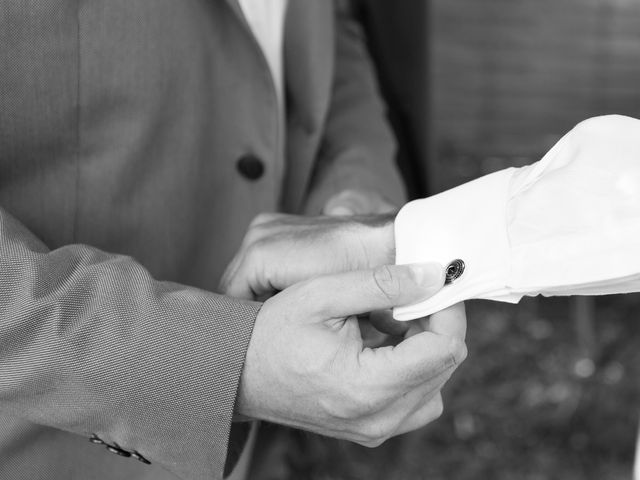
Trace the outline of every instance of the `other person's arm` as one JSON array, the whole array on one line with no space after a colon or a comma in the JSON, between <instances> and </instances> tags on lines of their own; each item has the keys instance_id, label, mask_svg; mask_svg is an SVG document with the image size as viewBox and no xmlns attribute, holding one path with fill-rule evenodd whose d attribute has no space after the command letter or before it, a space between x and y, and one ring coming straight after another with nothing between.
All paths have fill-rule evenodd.
<instances>
[{"instance_id":1,"label":"other person's arm","mask_svg":"<svg viewBox=\"0 0 640 480\"><path fill-rule=\"evenodd\" d=\"M310 214L356 214L385 213L400 207L407 199L395 162L396 144L385 114L385 107L381 99L372 63L367 52L366 37L362 27L353 17L348 1L336 2L336 50L335 69L330 106L323 139L306 205L306 212Z\"/></svg>"}]
</instances>

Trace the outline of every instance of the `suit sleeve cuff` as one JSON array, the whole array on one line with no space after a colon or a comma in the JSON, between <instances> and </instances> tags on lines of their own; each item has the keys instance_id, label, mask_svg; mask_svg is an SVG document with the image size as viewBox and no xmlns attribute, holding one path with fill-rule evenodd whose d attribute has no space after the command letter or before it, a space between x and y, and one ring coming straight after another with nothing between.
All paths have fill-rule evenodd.
<instances>
[{"instance_id":1,"label":"suit sleeve cuff","mask_svg":"<svg viewBox=\"0 0 640 480\"><path fill-rule=\"evenodd\" d=\"M153 463L157 463L181 478L192 480L208 480L222 478L228 452L231 424L243 366L254 323L261 304L253 302L243 302L195 289L186 289L172 292L162 299L160 309L164 318L156 318L157 325L141 326L137 350L128 354L137 358L121 359L120 366L136 365L135 371L107 372L109 377L120 378L117 390L129 393L125 398L118 398L118 405L109 417L98 422L98 434L109 443L115 442L130 451L136 450Z\"/></svg>"}]
</instances>

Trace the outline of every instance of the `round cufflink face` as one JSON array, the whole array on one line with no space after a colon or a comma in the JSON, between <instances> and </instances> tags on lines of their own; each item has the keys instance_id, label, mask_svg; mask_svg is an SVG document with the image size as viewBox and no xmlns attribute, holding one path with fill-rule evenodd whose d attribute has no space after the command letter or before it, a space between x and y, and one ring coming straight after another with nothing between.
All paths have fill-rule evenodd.
<instances>
[{"instance_id":1,"label":"round cufflink face","mask_svg":"<svg viewBox=\"0 0 640 480\"><path fill-rule=\"evenodd\" d=\"M445 271L445 285L453 283L456 280L464 273L465 268L465 264L463 260L459 259L454 259L456 260L451 261L447 267Z\"/></svg>"}]
</instances>

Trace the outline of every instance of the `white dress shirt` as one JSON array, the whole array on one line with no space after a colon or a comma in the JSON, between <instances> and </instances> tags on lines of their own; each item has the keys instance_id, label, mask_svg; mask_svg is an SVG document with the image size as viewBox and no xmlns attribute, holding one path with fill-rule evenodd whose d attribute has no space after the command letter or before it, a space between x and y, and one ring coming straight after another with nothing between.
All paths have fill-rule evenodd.
<instances>
[{"instance_id":1,"label":"white dress shirt","mask_svg":"<svg viewBox=\"0 0 640 480\"><path fill-rule=\"evenodd\" d=\"M256 39L262 50L271 72L281 105L283 101L284 82L283 77L283 47L284 25L287 0L238 0L245 17Z\"/></svg>"},{"instance_id":2,"label":"white dress shirt","mask_svg":"<svg viewBox=\"0 0 640 480\"><path fill-rule=\"evenodd\" d=\"M396 264L436 261L446 267L459 258L465 265L461 274L434 296L418 304L395 309L394 315L397 320L408 320L431 314L465 299L480 298L516 303L524 296L591 295L640 292L640 120L621 116L604 116L582 122L560 140L540 161L525 167L502 170L432 197L411 202L401 209L396 219Z\"/></svg>"}]
</instances>

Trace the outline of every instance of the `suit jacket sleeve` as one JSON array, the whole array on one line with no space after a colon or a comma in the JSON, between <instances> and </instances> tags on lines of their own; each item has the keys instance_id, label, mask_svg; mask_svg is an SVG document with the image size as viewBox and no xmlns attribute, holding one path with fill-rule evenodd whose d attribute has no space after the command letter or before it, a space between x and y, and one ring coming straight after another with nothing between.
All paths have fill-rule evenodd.
<instances>
[{"instance_id":1,"label":"suit jacket sleeve","mask_svg":"<svg viewBox=\"0 0 640 480\"><path fill-rule=\"evenodd\" d=\"M406 200L406 192L394 161L396 148L394 137L386 119L385 108L380 96L373 67L367 53L366 39L363 29L350 13L349 2L336 2L336 58L331 100L325 127L325 132L316 164L305 209L307 213L318 214L330 197L346 189L355 189L378 192L400 207Z\"/></svg>"},{"instance_id":2,"label":"suit jacket sleeve","mask_svg":"<svg viewBox=\"0 0 640 480\"><path fill-rule=\"evenodd\" d=\"M238 301L186 286L154 280L144 268L129 257L108 254L87 246L71 245L51 251L5 211L0 208L0 409L30 421L88 436L95 434L108 443L116 442L122 449L134 450L185 479L221 478L226 455L228 436L240 375L253 324L260 304Z\"/></svg>"}]
</instances>

